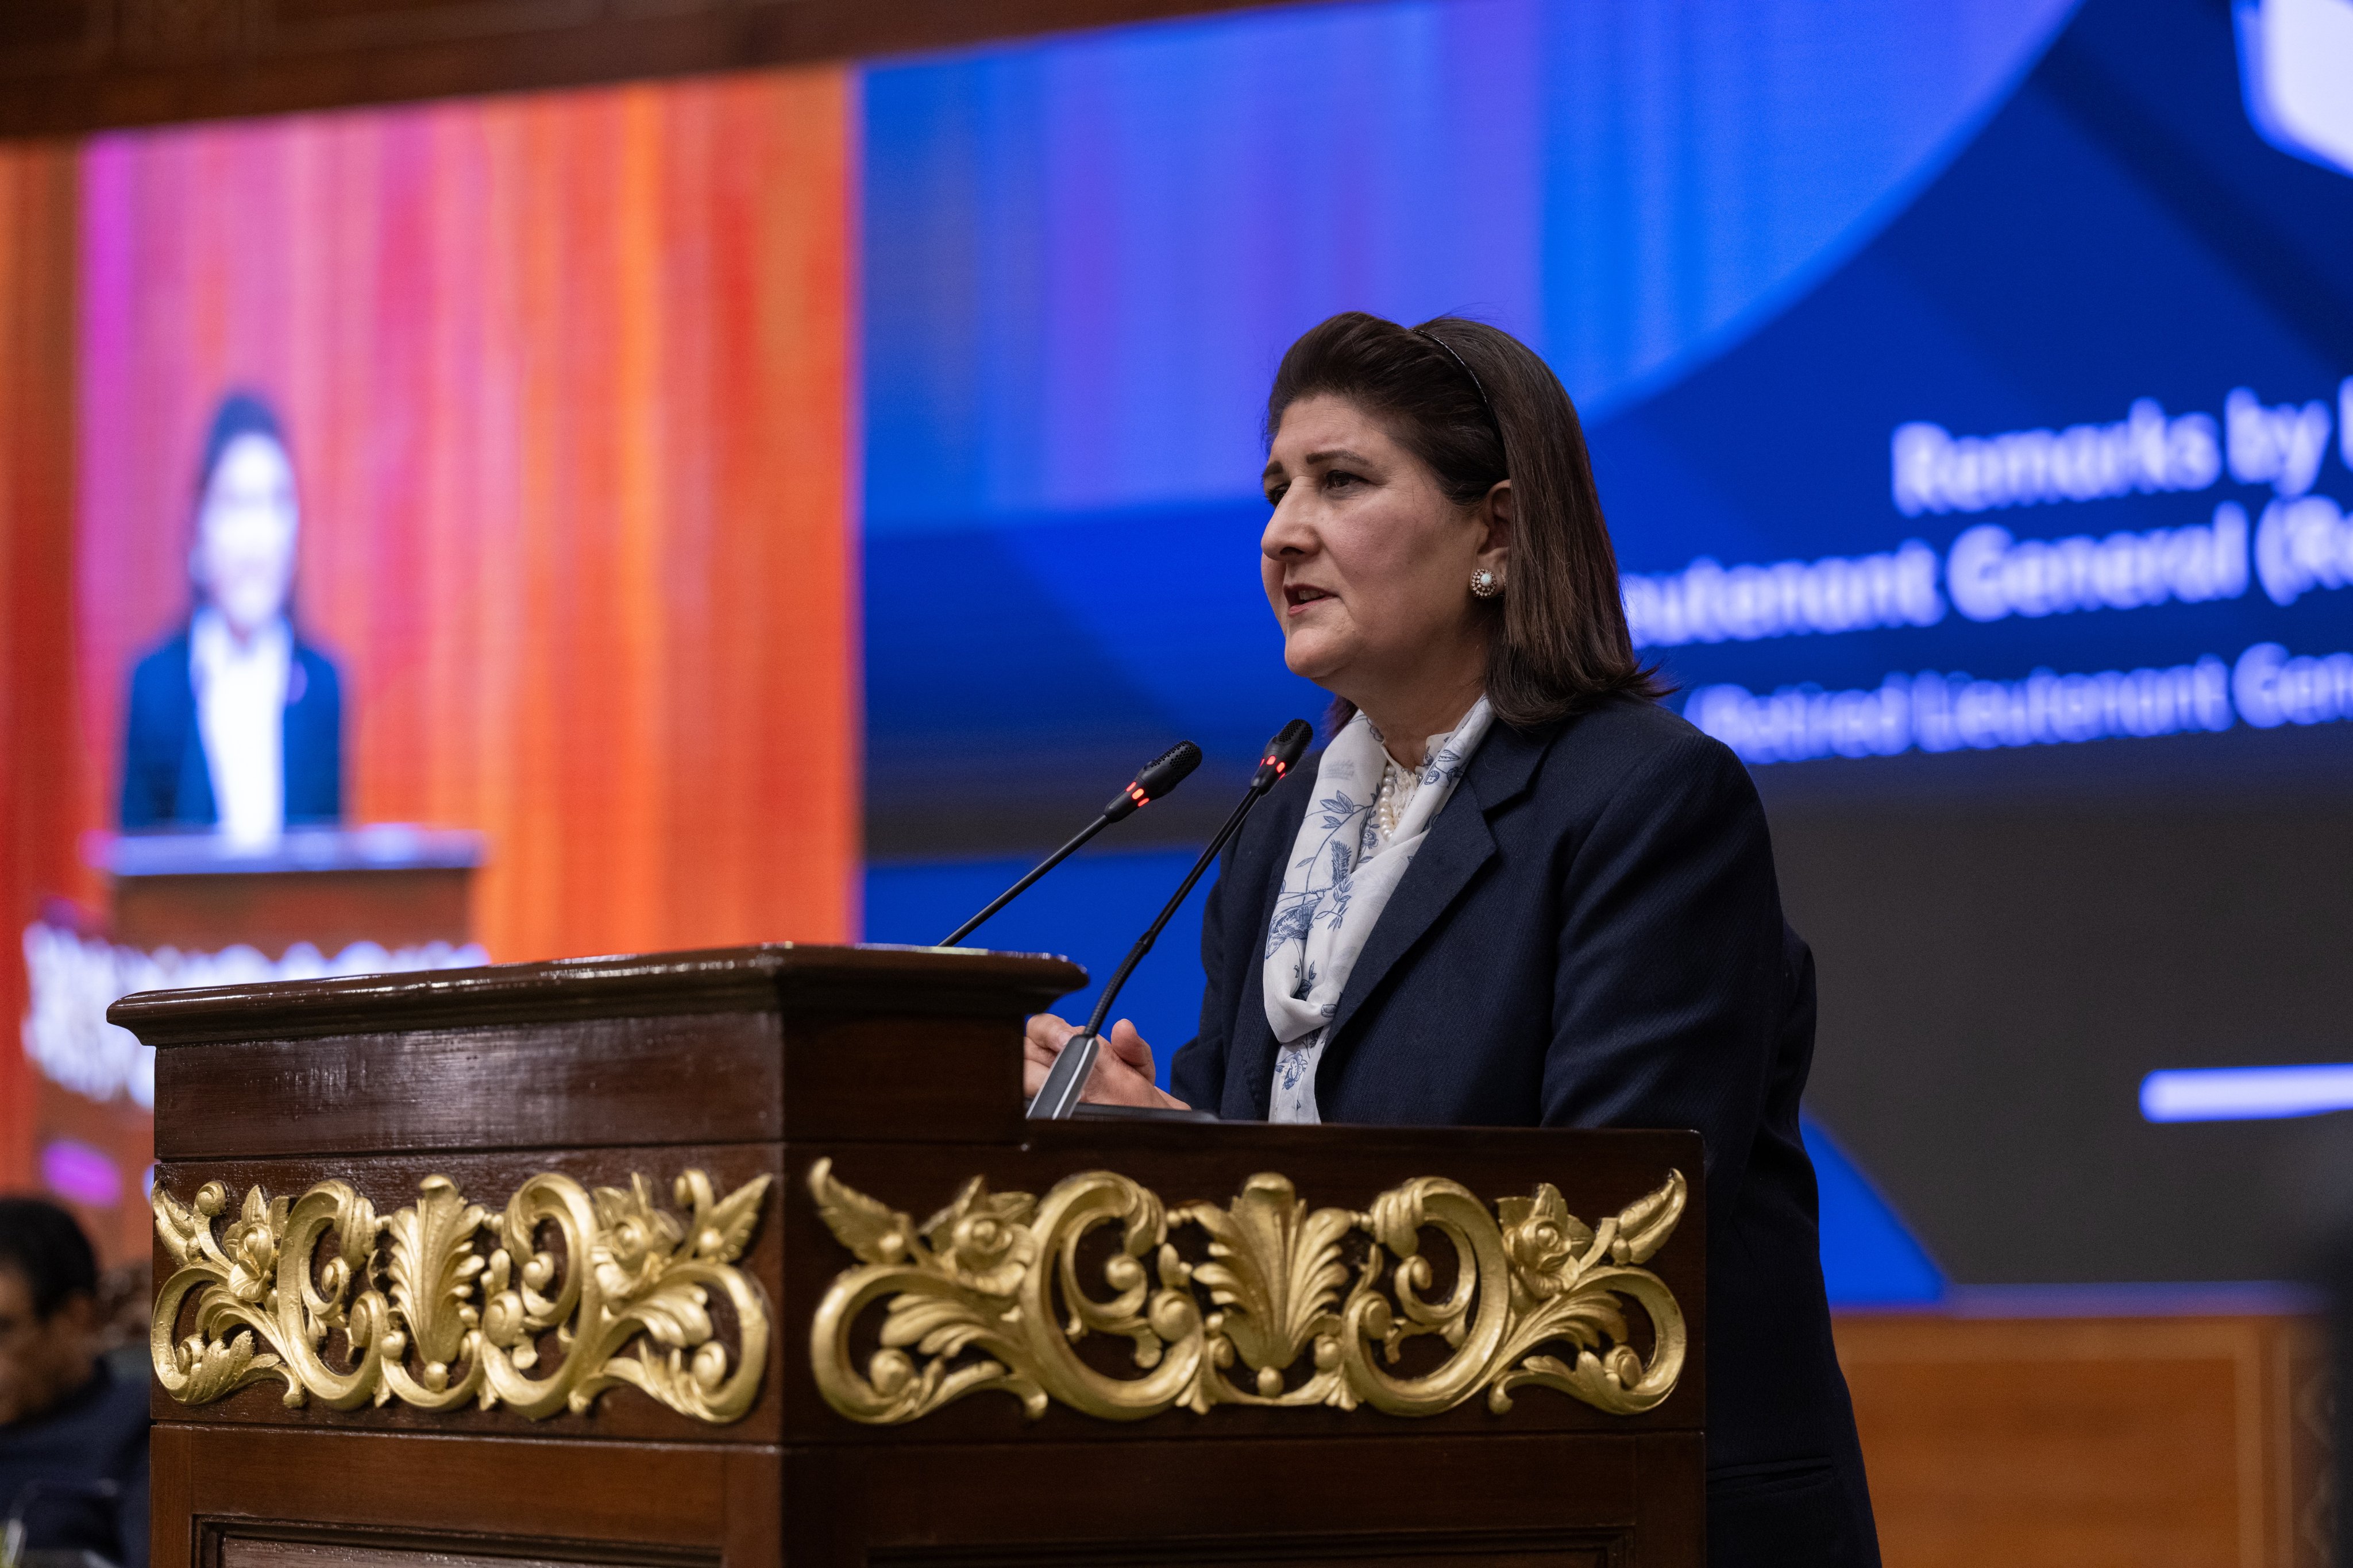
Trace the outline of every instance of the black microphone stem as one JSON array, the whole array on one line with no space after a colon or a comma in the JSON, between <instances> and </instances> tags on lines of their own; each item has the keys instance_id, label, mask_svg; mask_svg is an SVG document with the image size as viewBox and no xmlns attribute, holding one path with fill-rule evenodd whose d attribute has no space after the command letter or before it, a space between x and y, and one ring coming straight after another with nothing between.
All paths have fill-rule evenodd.
<instances>
[{"instance_id":1,"label":"black microphone stem","mask_svg":"<svg viewBox=\"0 0 2353 1568\"><path fill-rule=\"evenodd\" d=\"M1198 767L1202 756L1198 746L1187 741L1178 742L1138 771L1133 781L1103 808L1095 821L1015 883L1008 890L935 945L951 948L1111 824L1124 819L1152 801L1168 794Z\"/></svg>"},{"instance_id":2,"label":"black microphone stem","mask_svg":"<svg viewBox=\"0 0 2353 1568\"><path fill-rule=\"evenodd\" d=\"M1107 814L1101 816L1059 848L989 904L935 944L941 947L955 947L967 935L991 918L1029 888L1089 841L1115 819Z\"/></svg>"},{"instance_id":3,"label":"black microphone stem","mask_svg":"<svg viewBox=\"0 0 2353 1568\"><path fill-rule=\"evenodd\" d=\"M1097 1036L1122 987L1207 869L1261 796L1254 793L1245 796L1194 866L1173 898L1164 906L1157 918L1133 947L1106 984L1084 1033Z\"/></svg>"}]
</instances>

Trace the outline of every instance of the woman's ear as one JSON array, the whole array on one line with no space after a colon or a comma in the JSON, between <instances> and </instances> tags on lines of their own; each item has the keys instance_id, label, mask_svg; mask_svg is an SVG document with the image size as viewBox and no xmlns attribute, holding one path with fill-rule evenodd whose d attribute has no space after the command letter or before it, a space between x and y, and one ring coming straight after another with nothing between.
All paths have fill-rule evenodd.
<instances>
[{"instance_id":1,"label":"woman's ear","mask_svg":"<svg viewBox=\"0 0 2353 1568\"><path fill-rule=\"evenodd\" d=\"M1477 564L1502 575L1515 535L1514 503L1510 480L1496 482L1477 506L1482 533Z\"/></svg>"}]
</instances>

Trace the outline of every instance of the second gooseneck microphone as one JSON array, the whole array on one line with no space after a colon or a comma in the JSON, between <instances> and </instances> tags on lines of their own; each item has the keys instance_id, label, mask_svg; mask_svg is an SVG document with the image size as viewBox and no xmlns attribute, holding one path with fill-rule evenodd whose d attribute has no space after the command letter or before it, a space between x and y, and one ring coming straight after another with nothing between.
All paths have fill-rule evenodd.
<instances>
[{"instance_id":1,"label":"second gooseneck microphone","mask_svg":"<svg viewBox=\"0 0 2353 1568\"><path fill-rule=\"evenodd\" d=\"M1105 986L1084 1030L1069 1039L1028 1110L1030 1119L1066 1120L1079 1101L1102 1047L1101 1031L1121 988L1215 858L1240 829L1253 805L1298 763L1313 739L1313 728L1304 720L1293 720L1271 740L1244 796L1146 931L1131 949Z\"/></svg>"},{"instance_id":2,"label":"second gooseneck microphone","mask_svg":"<svg viewBox=\"0 0 2353 1568\"><path fill-rule=\"evenodd\" d=\"M1131 783L1105 806L1094 821L1047 858L998 897L942 940L937 946L953 947L1107 826L1126 817L1146 804L1167 794L1197 768L1203 757L1198 745L1183 740L1140 770Z\"/></svg>"}]
</instances>

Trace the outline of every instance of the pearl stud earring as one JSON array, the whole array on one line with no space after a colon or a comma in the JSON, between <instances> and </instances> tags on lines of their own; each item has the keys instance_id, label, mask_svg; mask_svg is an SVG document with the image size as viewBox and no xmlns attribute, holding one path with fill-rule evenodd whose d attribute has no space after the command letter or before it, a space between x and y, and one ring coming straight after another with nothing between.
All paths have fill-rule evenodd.
<instances>
[{"instance_id":1,"label":"pearl stud earring","mask_svg":"<svg viewBox=\"0 0 2353 1568\"><path fill-rule=\"evenodd\" d=\"M1470 580L1470 591L1476 598L1490 599L1501 594L1503 587L1501 581L1492 570L1481 568L1473 572Z\"/></svg>"}]
</instances>

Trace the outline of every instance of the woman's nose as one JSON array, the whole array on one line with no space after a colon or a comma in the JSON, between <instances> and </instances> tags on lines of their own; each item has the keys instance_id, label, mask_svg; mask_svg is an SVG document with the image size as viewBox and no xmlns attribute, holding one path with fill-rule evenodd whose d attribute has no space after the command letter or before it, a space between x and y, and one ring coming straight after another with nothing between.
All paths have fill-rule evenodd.
<instances>
[{"instance_id":1,"label":"woman's nose","mask_svg":"<svg viewBox=\"0 0 2353 1568\"><path fill-rule=\"evenodd\" d=\"M1261 539L1261 553L1271 558L1286 558L1312 552L1316 546L1316 536L1303 518L1303 507L1298 504L1294 494L1287 494L1274 508Z\"/></svg>"}]
</instances>

